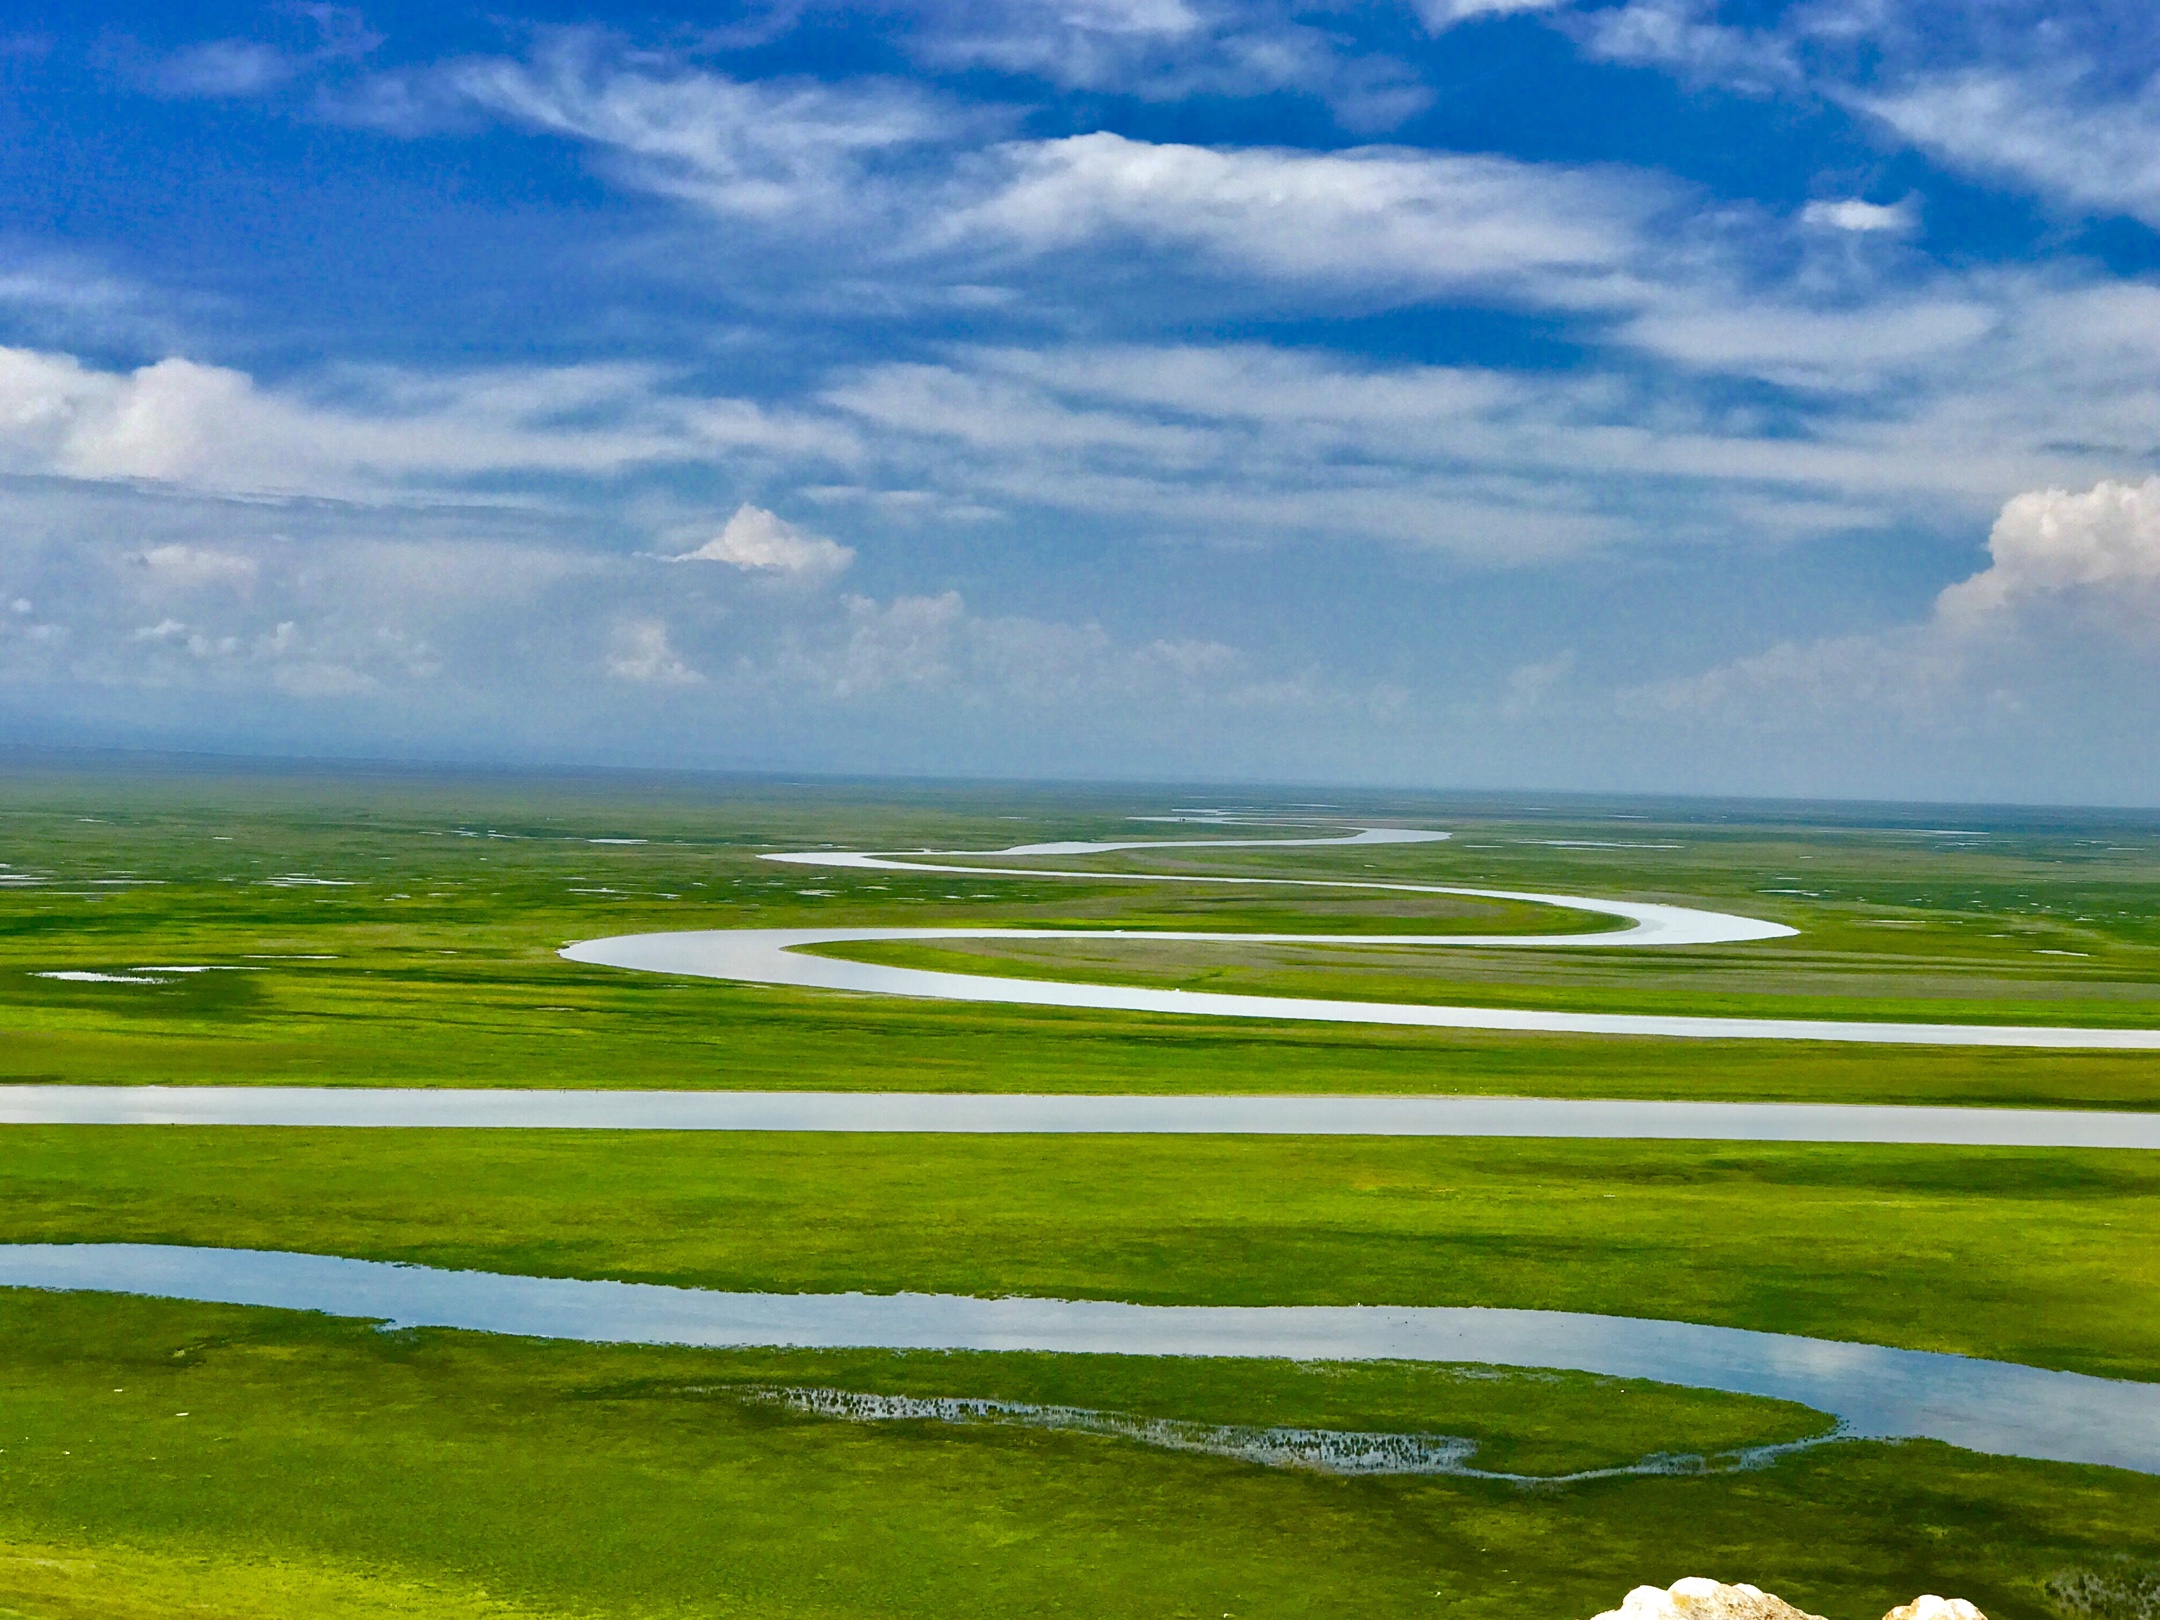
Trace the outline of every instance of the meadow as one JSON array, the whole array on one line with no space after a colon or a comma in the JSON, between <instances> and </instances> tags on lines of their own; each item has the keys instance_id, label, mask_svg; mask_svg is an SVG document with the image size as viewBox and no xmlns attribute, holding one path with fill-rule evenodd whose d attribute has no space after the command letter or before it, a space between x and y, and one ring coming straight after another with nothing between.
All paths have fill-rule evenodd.
<instances>
[{"instance_id":1,"label":"meadow","mask_svg":"<svg viewBox=\"0 0 2160 1620\"><path fill-rule=\"evenodd\" d=\"M905 923L1494 932L1580 924L1547 908L1344 891L1178 887L795 868L758 859L775 848L991 848L1050 836L1126 836L1176 795L645 780L211 773L139 776L17 771L0 799L0 1081L1156 1091L1388 1091L2154 1106L2149 1060L2102 1053L1904 1052L1324 1028L919 1004L644 977L562 963L559 946L596 935L672 928ZM1795 940L1678 951L1309 951L1292 960L1246 947L1063 944L851 946L850 954L1237 989L1527 1006L2143 1025L2160 1022L2160 823L2137 817L1999 820L1986 838L1909 810L1887 825L1763 808L1576 803L1552 808L1370 795L1333 813L1452 826L1449 844L1365 849L1098 856L1096 866L1446 883L1660 899L1746 911L1801 928ZM157 965L221 968L145 983Z\"/></svg>"},{"instance_id":2,"label":"meadow","mask_svg":"<svg viewBox=\"0 0 2160 1620\"><path fill-rule=\"evenodd\" d=\"M2160 1107L2160 1062L2147 1055L1508 1036L950 1006L644 977L561 962L567 941L650 929L902 922L1441 933L1585 926L1547 907L1338 890L1117 883L1121 869L1440 883L1696 903L1792 923L1796 939L1665 953L1049 944L850 948L1054 976L1529 1006L2160 1025L2160 820L2126 815L1357 795L1313 815L1452 828L1444 845L1091 856L1102 882L776 867L772 849L996 848L1032 840L1177 834L1130 818L1258 795L602 776L549 778L16 760L0 771L0 1082L1486 1093ZM1064 1432L814 1418L741 1398L765 1385L994 1397L1191 1420L1467 1435L1484 1466L1550 1474L1819 1435L1822 1416L1770 1402L1569 1374L1049 1356L700 1351L539 1343L166 1301L0 1291L0 1616L415 1616L1295 1615L1335 1613L1588 1617L1633 1585L1697 1572L1755 1581L1836 1620L1866 1620L1921 1589L1962 1592L1998 1620L2137 1620L2160 1548L2160 1477L1979 1456L1935 1444L1832 1442L1758 1468L1526 1486L1457 1478L1343 1478ZM1617 1142L0 1127L0 1242L140 1241L279 1248L510 1272L785 1291L920 1290L1194 1303L1494 1304L1662 1317L1973 1354L2160 1382L2160 1164L2139 1153Z\"/></svg>"}]
</instances>

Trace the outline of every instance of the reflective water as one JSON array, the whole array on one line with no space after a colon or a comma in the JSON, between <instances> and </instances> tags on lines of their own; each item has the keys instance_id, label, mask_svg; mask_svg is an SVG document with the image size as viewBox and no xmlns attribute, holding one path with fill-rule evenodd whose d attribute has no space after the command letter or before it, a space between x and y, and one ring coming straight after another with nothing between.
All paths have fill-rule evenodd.
<instances>
[{"instance_id":1,"label":"reflective water","mask_svg":"<svg viewBox=\"0 0 2160 1620\"><path fill-rule=\"evenodd\" d=\"M995 1004L1421 1027L1692 1038L2031 1048L2160 1050L2160 1030L1905 1023L1708 1016L1616 1014L1239 995L1001 977L871 964L803 954L808 947L879 941L926 941L973 938L1071 938L1076 931L962 928L738 929L622 936L577 942L559 953L568 960L629 970L788 986ZM1146 938L1208 943L1594 949L1726 945L1790 937L1797 931L1781 923L1688 907L1595 897L1358 880L1125 873L954 865L928 859L939 854L1065 855L1152 848L1238 848L1431 841L1445 833L1370 828L1339 837L1031 844L984 852L786 852L762 858L801 865L1117 882L1248 884L1447 895L1554 905L1620 919L1624 928L1565 935L1290 935L1149 931Z\"/></svg>"},{"instance_id":2,"label":"reflective water","mask_svg":"<svg viewBox=\"0 0 2160 1620\"><path fill-rule=\"evenodd\" d=\"M608 937L575 943L558 952L566 960L627 970L763 984L976 1003L1226 1018L1253 1018L1409 1027L1713 1039L2064 1049L2160 1050L2160 1029L1918 1023L1728 1016L1607 1013L1250 995L1017 978L894 966L805 954L808 947L876 942L912 943L981 938L1089 940L1118 937L1117 931L1032 930L985 927L904 928L899 927L693 930ZM1792 930L1714 914L1576 897L1516 896L1631 917L1637 926L1608 933L1567 936L1327 936L1148 931L1144 938L1224 945L1285 943L1349 947L1401 946L1614 947L1732 943Z\"/></svg>"},{"instance_id":3,"label":"reflective water","mask_svg":"<svg viewBox=\"0 0 2160 1620\"><path fill-rule=\"evenodd\" d=\"M0 1124L115 1124L683 1130L810 1132L1273 1134L1771 1141L2160 1150L2160 1113L1928 1107L1486 1097L1131 1095L795 1092L0 1085Z\"/></svg>"},{"instance_id":4,"label":"reflective water","mask_svg":"<svg viewBox=\"0 0 2160 1620\"><path fill-rule=\"evenodd\" d=\"M315 1311L411 1326L435 1326L586 1341L819 1348L885 1348L1344 1360L1408 1360L1566 1369L1790 1400L1833 1415L1856 1437L1936 1439L1977 1451L2160 1473L2160 1387L1965 1357L1686 1323L1572 1313L1464 1307L1322 1306L1216 1307L906 1294L774 1295L450 1271L303 1254L147 1245L0 1245L0 1286L100 1290Z\"/></svg>"}]
</instances>

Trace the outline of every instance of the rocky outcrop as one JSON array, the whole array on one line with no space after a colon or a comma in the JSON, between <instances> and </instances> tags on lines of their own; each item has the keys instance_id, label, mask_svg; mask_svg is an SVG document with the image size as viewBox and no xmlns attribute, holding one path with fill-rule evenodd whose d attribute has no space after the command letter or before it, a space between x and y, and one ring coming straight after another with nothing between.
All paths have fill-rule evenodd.
<instances>
[{"instance_id":1,"label":"rocky outcrop","mask_svg":"<svg viewBox=\"0 0 2160 1620\"><path fill-rule=\"evenodd\" d=\"M1619 1609L1600 1615L1595 1620L1822 1620L1750 1585L1721 1583L1695 1576L1676 1582L1667 1590L1644 1585L1630 1592ZM1984 1615L1966 1600L1925 1595L1889 1611L1883 1620L1987 1620Z\"/></svg>"}]
</instances>

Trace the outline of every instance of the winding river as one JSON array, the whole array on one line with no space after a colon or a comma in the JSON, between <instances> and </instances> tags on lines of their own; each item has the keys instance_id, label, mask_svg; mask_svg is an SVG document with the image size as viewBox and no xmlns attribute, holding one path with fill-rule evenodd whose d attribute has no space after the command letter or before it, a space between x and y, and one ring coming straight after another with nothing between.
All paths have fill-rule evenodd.
<instances>
[{"instance_id":1,"label":"winding river","mask_svg":"<svg viewBox=\"0 0 2160 1620\"><path fill-rule=\"evenodd\" d=\"M1627 926L1571 935L1345 935L1006 928L997 926L734 929L622 935L574 943L559 953L574 962L632 970L767 985L1005 1005L1513 1032L1982 1047L2160 1050L2160 1030L1550 1011L1234 994L1017 978L872 964L807 953L817 946L991 938L1013 940L1122 937L1229 944L1556 949L1680 948L1748 943L1794 936L1798 930L1765 920L1696 908L1607 898L1395 882L1100 872L942 863L933 856L1038 857L1145 849L1280 848L1433 842L1446 832L1370 827L1341 837L1027 844L996 851L794 852L766 855L766 860L815 867L1103 882L1258 885L1440 895L1544 904L1611 917Z\"/></svg>"},{"instance_id":2,"label":"winding river","mask_svg":"<svg viewBox=\"0 0 2160 1620\"><path fill-rule=\"evenodd\" d=\"M917 1294L771 1294L448 1270L302 1253L139 1244L0 1245L0 1287L103 1291L308 1311L387 1322L572 1340L722 1347L875 1348L1348 1361L1395 1360L1572 1370L1787 1400L1836 1416L1850 1438L1926 1438L1992 1454L2160 1472L2160 1386L1969 1357L1682 1322L1569 1312L1476 1307L1147 1305L1108 1301Z\"/></svg>"}]
</instances>

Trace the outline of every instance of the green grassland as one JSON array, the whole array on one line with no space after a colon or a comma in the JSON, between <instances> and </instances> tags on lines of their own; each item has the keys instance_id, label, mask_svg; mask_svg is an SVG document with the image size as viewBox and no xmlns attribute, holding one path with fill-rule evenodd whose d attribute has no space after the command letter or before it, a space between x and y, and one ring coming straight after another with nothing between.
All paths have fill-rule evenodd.
<instances>
[{"instance_id":1,"label":"green grassland","mask_svg":"<svg viewBox=\"0 0 2160 1620\"><path fill-rule=\"evenodd\" d=\"M1672 900L1789 921L1798 939L1690 952L1335 951L1083 941L970 948L970 967L1328 995L1711 1012L2160 1024L2160 823L2149 817L1359 796L1340 818L1453 828L1445 845L1096 856L1099 882L781 867L772 849L992 848L1032 840L1177 835L1132 817L1220 799L1173 792L49 765L0 763L0 1081L1544 1094L2160 1107L2154 1056L1514 1036L974 1007L674 980L564 964L568 940L661 928L897 923L1387 933L1573 929L1582 915L1508 903L1259 885L1137 885L1119 871L1398 881ZM1639 1583L1699 1572L1755 1581L1835 1620L1867 1620L1922 1589L1972 1596L1996 1620L2150 1620L2133 1603L2079 1608L2048 1583L2080 1570L2128 1591L2160 1552L2160 1478L1979 1457L1938 1446L1831 1443L1751 1472L1523 1487L1458 1479L1345 1479L1018 1428L843 1424L744 1403L739 1386L777 1383L1049 1401L1186 1419L1467 1434L1487 1466L1545 1473L1812 1434L1821 1417L1772 1403L1568 1375L1087 1357L744 1354L530 1342L111 1296L0 1292L0 1620L452 1620L593 1616L1426 1615L1582 1620ZM779 1290L912 1289L1222 1303L1464 1303L1618 1312L1964 1352L2120 1377L2160 1378L2160 1166L2150 1154L1865 1147L1389 1139L1009 1137L11 1127L0 1132L0 1241L136 1241L259 1246L515 1272ZM168 982L67 982L56 970Z\"/></svg>"},{"instance_id":2,"label":"green grassland","mask_svg":"<svg viewBox=\"0 0 2160 1620\"><path fill-rule=\"evenodd\" d=\"M2160 1549L2160 1479L1980 1457L1933 1445L1832 1444L1749 1474L1618 1479L1536 1488L1452 1479L1348 1479L1162 1451L1092 1436L920 1423L858 1426L745 1405L730 1386L780 1382L916 1393L992 1392L1115 1410L1475 1433L1492 1460L1553 1467L1812 1433L1820 1422L1788 1406L1577 1377L1100 1358L724 1353L572 1346L437 1332L384 1333L319 1317L84 1296L15 1295L0 1316L6 1450L0 1453L0 1609L47 1618L179 1613L250 1620L292 1616L1006 1616L1589 1615L1636 1582L1705 1570L1755 1578L1838 1620L1867 1620L1919 1589L1955 1588L2007 1620L2058 1613L2048 1583Z\"/></svg>"},{"instance_id":3,"label":"green grassland","mask_svg":"<svg viewBox=\"0 0 2160 1620\"><path fill-rule=\"evenodd\" d=\"M1342 890L1142 885L780 867L756 857L769 849L988 847L1047 837L1178 833L1129 819L1181 801L1175 793L822 787L681 779L67 773L0 773L0 990L0 1080L154 1082L1086 1090L1462 1091L2154 1107L2160 1095L2149 1055L1896 1051L1356 1030L941 1005L650 978L562 963L560 945L599 934L682 927L965 923L1341 931L1513 931L1582 921L1538 907ZM1093 858L1099 867L1446 883L1666 899L1738 909L1800 926L1798 939L1702 951L1377 951L1243 955L1212 946L989 946L972 964L1056 974L1061 949L1150 982L1510 1005L2115 1024L2160 1018L2160 825L2145 817L2003 818L1988 837L1940 832L1940 818L1684 806L1649 811L1585 801L1542 810L1480 801L1371 797L1341 815L1454 827L1450 844L1297 851L1140 852ZM54 970L120 974L158 964L236 967L158 985L54 981Z\"/></svg>"}]
</instances>

